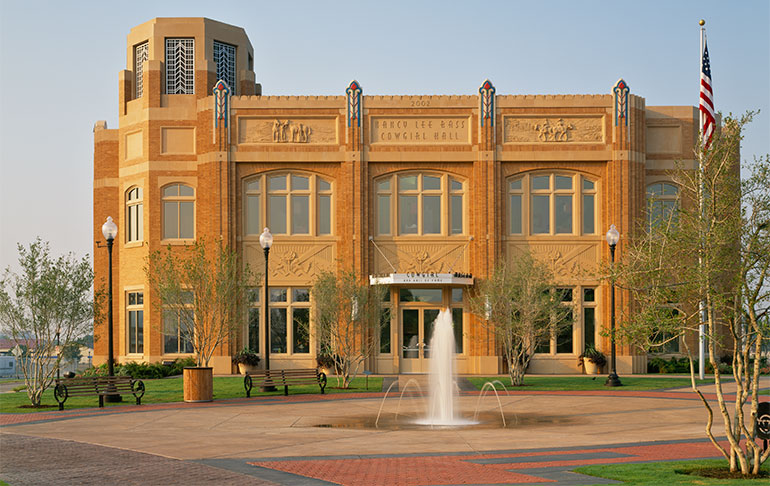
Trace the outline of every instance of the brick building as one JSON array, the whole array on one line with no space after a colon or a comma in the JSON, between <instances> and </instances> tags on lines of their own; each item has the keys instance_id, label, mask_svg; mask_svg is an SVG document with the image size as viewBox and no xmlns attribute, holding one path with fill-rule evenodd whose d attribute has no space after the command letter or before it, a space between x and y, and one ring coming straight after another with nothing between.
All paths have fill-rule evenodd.
<instances>
[{"instance_id":1,"label":"brick building","mask_svg":"<svg viewBox=\"0 0 770 486\"><path fill-rule=\"evenodd\" d=\"M675 160L691 160L697 128L697 110L691 106L650 106L621 79L603 95L499 95L489 80L466 96L368 96L357 82L340 87L340 96L262 96L254 74L253 48L243 29L202 18L156 18L132 29L127 40L127 69L120 73L118 128L108 129L104 121L94 126L94 236L101 241L101 224L111 215L120 228L114 251L114 350L117 361L162 361L185 355L189 348L179 336L161 333L161 315L149 305L151 293L142 269L148 253L168 245L183 245L202 237L219 238L235 246L249 264L261 270L264 261L258 234L268 225L275 238L270 260L272 368L315 366L315 342L296 333L296 322L311 321L309 288L318 270L343 264L389 285L392 311L382 330L376 355L367 366L378 373L420 372L427 369L424 347L433 317L442 307L451 307L458 335L458 370L462 373L498 373L504 368L494 338L467 309L467 285L489 274L495 263L524 248L548 262L577 309L573 328L533 357L532 373L576 373L576 357L591 343L608 353L609 343L599 333L609 325L609 288L591 270L610 257L604 234L612 223L620 230L619 258L635 221L645 215L646 194L654 194L661 208L675 203L677 189L665 177ZM260 302L252 302L240 336L211 360L216 373L231 372L230 354L246 346L262 351ZM618 372L645 372L646 357L619 345ZM96 281L106 280L107 251L94 247ZM95 364L107 359L107 338L95 342ZM627 295L617 292L618 313L628 306ZM105 322L95 328L95 336L106 336Z\"/></svg>"}]
</instances>

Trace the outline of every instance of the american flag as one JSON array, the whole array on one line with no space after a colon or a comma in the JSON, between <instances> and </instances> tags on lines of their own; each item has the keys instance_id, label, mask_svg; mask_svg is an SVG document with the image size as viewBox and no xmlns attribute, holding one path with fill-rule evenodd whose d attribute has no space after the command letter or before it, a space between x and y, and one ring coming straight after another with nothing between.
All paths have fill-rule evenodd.
<instances>
[{"instance_id":1,"label":"american flag","mask_svg":"<svg viewBox=\"0 0 770 486\"><path fill-rule=\"evenodd\" d=\"M709 57L707 45L704 38L704 50L702 56L700 83L700 100L699 109L701 113L701 127L703 144L706 149L709 145L713 134L715 121L711 73Z\"/></svg>"}]
</instances>

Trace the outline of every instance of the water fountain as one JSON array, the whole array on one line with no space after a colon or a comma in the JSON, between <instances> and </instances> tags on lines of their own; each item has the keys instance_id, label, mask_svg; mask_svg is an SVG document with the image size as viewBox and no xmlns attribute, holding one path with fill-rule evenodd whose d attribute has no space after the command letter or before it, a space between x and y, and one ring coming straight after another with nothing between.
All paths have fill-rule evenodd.
<instances>
[{"instance_id":1,"label":"water fountain","mask_svg":"<svg viewBox=\"0 0 770 486\"><path fill-rule=\"evenodd\" d=\"M388 388L380 404L376 416L350 417L341 418L333 423L325 423L316 426L322 427L404 429L441 429L461 427L484 428L506 428L556 422L558 418L530 414L526 416L510 412L505 414L496 384L505 389L499 380L484 383L474 407L461 413L459 401L455 362L455 343L452 314L447 308L440 312L433 325L432 337L429 344L430 354L427 398L418 380L411 378L404 384L395 404L391 391L399 382L395 381ZM489 391L493 392L496 398L495 407L482 411L482 401ZM405 396L410 399L406 401L406 411L401 409ZM387 408L386 401L390 395L392 399Z\"/></svg>"}]
</instances>

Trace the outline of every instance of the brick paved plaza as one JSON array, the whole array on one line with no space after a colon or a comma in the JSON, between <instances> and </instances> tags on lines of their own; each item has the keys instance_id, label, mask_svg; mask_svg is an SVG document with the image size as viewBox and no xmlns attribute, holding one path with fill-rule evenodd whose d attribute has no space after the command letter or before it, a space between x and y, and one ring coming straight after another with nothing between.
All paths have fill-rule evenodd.
<instances>
[{"instance_id":1,"label":"brick paved plaza","mask_svg":"<svg viewBox=\"0 0 770 486\"><path fill-rule=\"evenodd\" d=\"M42 484L218 484L353 485L552 484L600 484L608 481L568 472L581 465L718 457L717 451L702 436L706 413L695 395L686 389L643 392L616 390L584 392L507 392L500 399L511 426L507 428L477 428L440 430L378 429L370 427L329 427L349 420L363 422L376 415L382 402L382 392L347 395L299 395L226 400L205 404L174 403L0 415L2 450L0 478L13 485ZM405 398L399 413L409 418L421 406L417 398ZM462 410L473 410L479 394L465 391L460 399ZM481 410L498 408L494 396L481 399ZM396 402L387 399L382 416L394 415Z\"/></svg>"}]
</instances>

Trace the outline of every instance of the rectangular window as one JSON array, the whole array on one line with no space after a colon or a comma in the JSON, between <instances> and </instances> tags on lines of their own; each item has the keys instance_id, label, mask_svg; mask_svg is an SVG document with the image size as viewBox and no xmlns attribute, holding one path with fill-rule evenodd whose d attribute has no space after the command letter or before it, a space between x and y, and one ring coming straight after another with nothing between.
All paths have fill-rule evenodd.
<instances>
[{"instance_id":1,"label":"rectangular window","mask_svg":"<svg viewBox=\"0 0 770 486\"><path fill-rule=\"evenodd\" d=\"M331 196L327 195L320 195L319 200L318 233L321 235L326 235L331 234Z\"/></svg>"},{"instance_id":2,"label":"rectangular window","mask_svg":"<svg viewBox=\"0 0 770 486\"><path fill-rule=\"evenodd\" d=\"M260 352L260 315L261 315L259 307L250 307L248 314L248 337L247 341L249 350L258 353Z\"/></svg>"},{"instance_id":3,"label":"rectangular window","mask_svg":"<svg viewBox=\"0 0 770 486\"><path fill-rule=\"evenodd\" d=\"M390 195L377 195L378 207L377 215L378 219L378 234L385 235L390 234Z\"/></svg>"},{"instance_id":4,"label":"rectangular window","mask_svg":"<svg viewBox=\"0 0 770 486\"><path fill-rule=\"evenodd\" d=\"M573 334L572 313L570 310L564 318L563 326L560 326L560 330L557 336L557 344L556 353L573 353ZM565 323L569 321L569 325Z\"/></svg>"},{"instance_id":5,"label":"rectangular window","mask_svg":"<svg viewBox=\"0 0 770 486\"><path fill-rule=\"evenodd\" d=\"M179 238L194 238L194 202L180 202L180 217Z\"/></svg>"},{"instance_id":6,"label":"rectangular window","mask_svg":"<svg viewBox=\"0 0 770 486\"><path fill-rule=\"evenodd\" d=\"M216 66L216 72L217 80L223 80L227 83L231 90L231 94L235 95L237 82L236 73L236 46L214 41L213 46L213 55Z\"/></svg>"},{"instance_id":7,"label":"rectangular window","mask_svg":"<svg viewBox=\"0 0 770 486\"><path fill-rule=\"evenodd\" d=\"M522 195L510 195L510 234L522 234Z\"/></svg>"},{"instance_id":8,"label":"rectangular window","mask_svg":"<svg viewBox=\"0 0 770 486\"><path fill-rule=\"evenodd\" d=\"M246 234L257 235L261 234L260 215L260 196L247 196L246 201Z\"/></svg>"},{"instance_id":9,"label":"rectangular window","mask_svg":"<svg viewBox=\"0 0 770 486\"><path fill-rule=\"evenodd\" d=\"M451 234L463 234L463 196L459 195L454 195L450 197L451 201Z\"/></svg>"},{"instance_id":10,"label":"rectangular window","mask_svg":"<svg viewBox=\"0 0 770 486\"><path fill-rule=\"evenodd\" d=\"M133 204L128 207L128 228L127 242L143 241L142 229L143 211L143 204Z\"/></svg>"},{"instance_id":11,"label":"rectangular window","mask_svg":"<svg viewBox=\"0 0 770 486\"><path fill-rule=\"evenodd\" d=\"M584 329L585 347L595 347L595 308L591 307L586 307L583 309L584 325Z\"/></svg>"},{"instance_id":12,"label":"rectangular window","mask_svg":"<svg viewBox=\"0 0 770 486\"><path fill-rule=\"evenodd\" d=\"M164 202L163 221L163 239L179 238L178 227L178 202Z\"/></svg>"},{"instance_id":13,"label":"rectangular window","mask_svg":"<svg viewBox=\"0 0 770 486\"><path fill-rule=\"evenodd\" d=\"M382 309L380 316L380 353L384 354L388 354L392 352L391 347L391 309L388 307Z\"/></svg>"},{"instance_id":14,"label":"rectangular window","mask_svg":"<svg viewBox=\"0 0 770 486\"><path fill-rule=\"evenodd\" d=\"M555 195L555 234L567 234L572 233L572 196L560 195Z\"/></svg>"},{"instance_id":15,"label":"rectangular window","mask_svg":"<svg viewBox=\"0 0 770 486\"><path fill-rule=\"evenodd\" d=\"M309 234L309 196L305 195L291 195L292 213L292 234Z\"/></svg>"},{"instance_id":16,"label":"rectangular window","mask_svg":"<svg viewBox=\"0 0 770 486\"><path fill-rule=\"evenodd\" d=\"M287 353L287 308L270 308L270 353Z\"/></svg>"},{"instance_id":17,"label":"rectangular window","mask_svg":"<svg viewBox=\"0 0 770 486\"><path fill-rule=\"evenodd\" d=\"M583 234L594 234L595 230L594 205L594 195L583 195L583 230L582 228Z\"/></svg>"},{"instance_id":18,"label":"rectangular window","mask_svg":"<svg viewBox=\"0 0 770 486\"><path fill-rule=\"evenodd\" d=\"M185 334L180 325L180 317L178 311L167 311L163 311L164 341L164 353L169 354L175 354L184 353L188 354L193 352L193 348L191 340Z\"/></svg>"},{"instance_id":19,"label":"rectangular window","mask_svg":"<svg viewBox=\"0 0 770 486\"><path fill-rule=\"evenodd\" d=\"M453 328L456 347L455 353L459 354L463 354L463 328L464 324L463 313L463 308L452 308L451 313L452 311Z\"/></svg>"},{"instance_id":20,"label":"rectangular window","mask_svg":"<svg viewBox=\"0 0 770 486\"><path fill-rule=\"evenodd\" d=\"M417 196L409 196L399 195L399 234L417 234L418 230L418 200Z\"/></svg>"},{"instance_id":21,"label":"rectangular window","mask_svg":"<svg viewBox=\"0 0 770 486\"><path fill-rule=\"evenodd\" d=\"M292 312L293 322L293 327L292 331L293 337L293 353L309 353L309 308L294 308Z\"/></svg>"},{"instance_id":22,"label":"rectangular window","mask_svg":"<svg viewBox=\"0 0 770 486\"><path fill-rule=\"evenodd\" d=\"M149 59L149 55L148 42L145 42L135 46L135 67L134 71L135 77L135 99L141 98L143 95L143 70L144 62Z\"/></svg>"},{"instance_id":23,"label":"rectangular window","mask_svg":"<svg viewBox=\"0 0 770 486\"><path fill-rule=\"evenodd\" d=\"M423 234L441 234L441 196L423 196Z\"/></svg>"},{"instance_id":24,"label":"rectangular window","mask_svg":"<svg viewBox=\"0 0 770 486\"><path fill-rule=\"evenodd\" d=\"M401 302L414 302L435 303L439 304L442 303L442 289L438 288L437 289L429 288L401 288L399 291L399 297Z\"/></svg>"},{"instance_id":25,"label":"rectangular window","mask_svg":"<svg viewBox=\"0 0 770 486\"><path fill-rule=\"evenodd\" d=\"M194 63L195 51L194 39L186 38L168 38L165 43L166 49L166 94L194 94L195 84L194 86L195 67Z\"/></svg>"},{"instance_id":26,"label":"rectangular window","mask_svg":"<svg viewBox=\"0 0 770 486\"><path fill-rule=\"evenodd\" d=\"M534 195L532 198L532 234L546 234L550 233L550 196L546 195Z\"/></svg>"},{"instance_id":27,"label":"rectangular window","mask_svg":"<svg viewBox=\"0 0 770 486\"><path fill-rule=\"evenodd\" d=\"M128 292L128 304L127 308L128 312L128 354L139 354L143 353L143 292Z\"/></svg>"},{"instance_id":28,"label":"rectangular window","mask_svg":"<svg viewBox=\"0 0 770 486\"><path fill-rule=\"evenodd\" d=\"M286 196L281 195L279 196L269 196L268 205L269 210L268 223L270 230L273 234L286 234Z\"/></svg>"}]
</instances>

